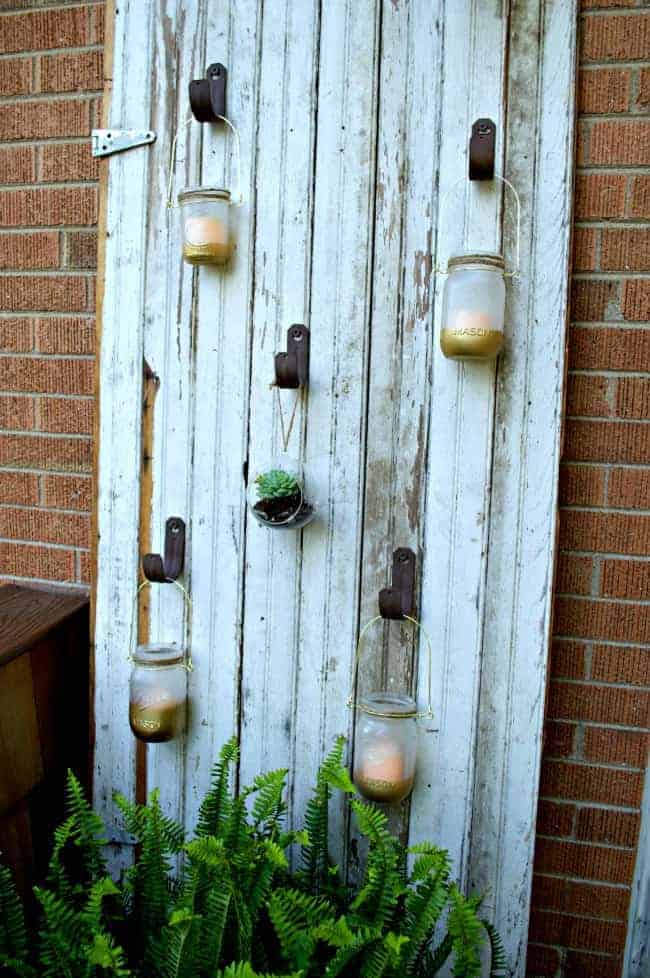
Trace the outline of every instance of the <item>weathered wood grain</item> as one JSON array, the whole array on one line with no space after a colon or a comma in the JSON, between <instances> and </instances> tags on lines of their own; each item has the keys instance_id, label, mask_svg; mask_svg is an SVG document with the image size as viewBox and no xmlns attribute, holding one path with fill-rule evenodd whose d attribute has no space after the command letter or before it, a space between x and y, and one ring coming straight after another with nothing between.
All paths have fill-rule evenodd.
<instances>
[{"instance_id":1,"label":"weathered wood grain","mask_svg":"<svg viewBox=\"0 0 650 978\"><path fill-rule=\"evenodd\" d=\"M151 637L189 642L195 666L188 683L191 708L186 739L149 751L149 782L161 786L167 811L192 826L218 749L233 732L241 739L240 780L249 781L261 768L289 767L291 818L300 822L319 761L340 732L352 733L354 719L346 708L359 623L375 613L378 589L388 582L393 547L410 544L422 557L420 614L433 639L435 720L421 725L418 781L411 805L393 815L393 825L413 842L430 837L450 849L460 883L490 888L487 906L505 937L515 975L522 975L550 600L566 287L575 20L574 3L381 0L264 4L261 0L205 5L196 0L122 4L116 31L116 90L111 125L151 125L160 132L155 146L112 159L108 194L102 383L97 610L97 799L107 815L113 786L132 794L134 754L126 716L126 638L136 580L142 354L161 378L153 418L151 540L159 549L166 517L181 514L189 525L185 582L194 600L191 626L175 588L156 588L151 596ZM180 260L178 213L165 211L169 150L175 127L187 119L186 83L218 59L229 67L228 113L240 131L244 205L232 210L238 249L228 269L189 269ZM438 348L443 277L434 270L456 251L501 247L501 185L471 186L465 179L470 124L486 114L497 122L499 170L523 192L523 277L509 289L507 351L499 366L446 362ZM247 514L244 477L280 451L279 417L271 389L272 359L292 322L306 322L312 335L311 385L288 450L303 455L320 515L301 533L264 530ZM406 688L416 667L420 704L426 701L427 660L407 630L394 625L384 640L379 629L359 678L361 691L383 683ZM180 128L175 182L233 183L232 145L223 126ZM340 804L331 825L336 854L355 870L356 839ZM515 252L506 204L505 247L509 260ZM128 843L112 823L111 838Z\"/></svg>"},{"instance_id":2,"label":"weathered wood grain","mask_svg":"<svg viewBox=\"0 0 650 978\"><path fill-rule=\"evenodd\" d=\"M495 364L445 360L439 346L444 275L437 273L433 311L435 329L427 494L425 517L422 616L434 644L434 706L436 734L420 738L420 775L413 796L410 837L412 843L432 836L451 853L455 875L466 884L468 844L471 822L484 595L489 525ZM507 19L503 5L487 0L447 6L444 40L440 162L436 227L435 266L445 268L449 256L471 250L499 251L501 194L498 184L476 185L466 180L468 141L472 121L484 115L495 120L497 132L497 170L503 153L504 83ZM425 679L425 663L420 661L420 686Z\"/></svg>"},{"instance_id":3,"label":"weathered wood grain","mask_svg":"<svg viewBox=\"0 0 650 978\"><path fill-rule=\"evenodd\" d=\"M368 373L373 211L380 41L379 32L379 3L373 0L322 5L310 306L312 382L305 448L312 481L318 488L321 518L304 531L295 713L291 765L294 811L303 812L320 762L338 734L349 732L352 718L345 705L352 677L357 626L362 524L364 451ZM331 838L336 857L344 860L346 813L338 797L332 811Z\"/></svg>"},{"instance_id":4,"label":"weathered wood grain","mask_svg":"<svg viewBox=\"0 0 650 978\"><path fill-rule=\"evenodd\" d=\"M195 407L191 512L191 582L193 602L192 645L195 667L189 682L191 708L185 774L185 816L187 825L194 825L199 804L209 784L210 769L222 744L239 730L240 679L242 648L246 518L243 467L247 453L251 334L254 327L251 308L256 240L256 133L259 111L259 50L262 28L262 4L257 0L235 0L228 4L208 4L205 63L221 60L228 68L228 112L240 133L244 206L231 210L237 242L236 252L227 269L200 269L198 279L195 372ZM205 183L234 182L233 143L222 126L203 127L202 179Z\"/></svg>"},{"instance_id":5,"label":"weathered wood grain","mask_svg":"<svg viewBox=\"0 0 650 978\"><path fill-rule=\"evenodd\" d=\"M149 175L149 149L145 147L112 157L106 199L106 217L104 243L104 287L100 354L99 452L97 490L97 553L98 571L95 595L95 717L96 731L94 803L106 822L110 841L115 843L112 865L116 872L128 856L124 835L115 821L112 797L114 789L132 797L135 785L135 745L128 724L129 639L138 568L138 482L140 467L140 429L145 282L142 270L146 261L147 191ZM114 75L109 126L147 129L150 120L152 23L155 6L152 0L125 0L115 12Z\"/></svg>"},{"instance_id":6,"label":"weathered wood grain","mask_svg":"<svg viewBox=\"0 0 650 978\"><path fill-rule=\"evenodd\" d=\"M550 2L536 8L518 0L511 7L509 84L505 174L522 193L522 276L509 284L507 313L507 350L500 363L497 391L487 587L471 843L469 855L471 884L488 892L486 907L503 935L513 975L524 975L548 650L550 630L557 510L557 495L570 245L576 13L576 3ZM508 252L514 254L513 231L509 231Z\"/></svg>"},{"instance_id":7,"label":"weathered wood grain","mask_svg":"<svg viewBox=\"0 0 650 978\"><path fill-rule=\"evenodd\" d=\"M254 289L252 296L252 347L248 479L277 465L284 450L276 393L272 390L274 353L286 347L286 332L291 323L307 323L313 206L312 192L318 53L318 2L278 4L273 16L265 17L260 62L258 121L256 144L256 186L257 194ZM247 784L262 770L287 767L293 752L298 639L300 630L299 608L301 585L302 533L291 530L271 530L262 526L249 514L247 522L245 604L242 671L241 724L242 753L239 776ZM304 397L288 445L288 456L298 459L312 399ZM296 391L279 391L288 424Z\"/></svg>"}]
</instances>

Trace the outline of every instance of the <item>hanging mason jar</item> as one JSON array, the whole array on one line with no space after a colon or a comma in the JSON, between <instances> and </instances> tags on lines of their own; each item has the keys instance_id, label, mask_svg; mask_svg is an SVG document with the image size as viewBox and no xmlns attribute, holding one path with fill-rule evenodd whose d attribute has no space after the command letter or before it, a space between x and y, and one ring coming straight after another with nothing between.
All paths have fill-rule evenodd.
<instances>
[{"instance_id":1,"label":"hanging mason jar","mask_svg":"<svg viewBox=\"0 0 650 978\"><path fill-rule=\"evenodd\" d=\"M184 730L186 715L186 692L187 680L185 651L175 646L152 643L138 646L133 655L133 663L130 681L129 704L129 720L132 732L139 740L150 743L160 743L172 740Z\"/></svg>"},{"instance_id":2,"label":"hanging mason jar","mask_svg":"<svg viewBox=\"0 0 650 978\"><path fill-rule=\"evenodd\" d=\"M356 729L353 775L354 782L360 793L369 800L394 804L400 802L412 792L415 776L417 747L416 702L409 697L386 693L376 693L362 698L358 706L359 714Z\"/></svg>"},{"instance_id":3,"label":"hanging mason jar","mask_svg":"<svg viewBox=\"0 0 650 978\"><path fill-rule=\"evenodd\" d=\"M516 249L515 270L507 273L502 253L475 251L449 257L446 272L447 278L444 286L440 330L440 346L445 357L458 360L491 360L496 358L503 348L506 295L505 279L518 274L520 228L520 204L518 195L511 183L497 174L493 177L510 189L515 198L516 212Z\"/></svg>"},{"instance_id":4,"label":"hanging mason jar","mask_svg":"<svg viewBox=\"0 0 650 978\"><path fill-rule=\"evenodd\" d=\"M354 753L353 780L360 794L367 799L377 803L396 804L408 797L414 786L417 756L418 718L431 718L433 714L431 704L431 645L427 635L423 632L428 650L428 702L426 711L418 712L416 700L408 694L384 690L364 695L357 701L353 694L347 702L357 713ZM385 621L380 614L369 621L360 632L356 661L357 668L361 659L362 644L368 631L376 622ZM415 619L405 615L402 620L410 622L421 632L421 624Z\"/></svg>"},{"instance_id":5,"label":"hanging mason jar","mask_svg":"<svg viewBox=\"0 0 650 978\"><path fill-rule=\"evenodd\" d=\"M230 224L231 193L226 189L205 187L187 188L177 196L181 208L183 231L183 257L186 262L196 265L225 265L231 257L233 249L233 241Z\"/></svg>"},{"instance_id":6,"label":"hanging mason jar","mask_svg":"<svg viewBox=\"0 0 650 978\"><path fill-rule=\"evenodd\" d=\"M451 257L448 262L448 277L444 286L440 342L442 351L446 357L453 359L473 359L486 360L496 358L503 348L505 304L504 258L496 253L476 253Z\"/></svg>"},{"instance_id":7,"label":"hanging mason jar","mask_svg":"<svg viewBox=\"0 0 650 978\"><path fill-rule=\"evenodd\" d=\"M181 209L182 225L182 252L184 260L193 265L205 265L222 266L228 263L235 249L234 223L232 217L232 208L242 205L240 148L238 131L232 122L225 117L220 117L234 137L237 190L234 194L228 187L202 186L187 187L178 194L178 203ZM180 132L193 121L191 117L174 137L172 144L168 192L168 208L174 208L173 190L177 143Z\"/></svg>"},{"instance_id":8,"label":"hanging mason jar","mask_svg":"<svg viewBox=\"0 0 650 978\"><path fill-rule=\"evenodd\" d=\"M267 528L283 530L300 529L312 521L316 515L316 502L307 484L304 466L300 461L285 454L281 454L258 465L249 473L248 498L250 512L259 523Z\"/></svg>"},{"instance_id":9,"label":"hanging mason jar","mask_svg":"<svg viewBox=\"0 0 650 978\"><path fill-rule=\"evenodd\" d=\"M187 673L193 669L190 651L176 645L156 642L138 645L129 657L132 664L129 687L129 721L132 732L140 740L147 743L161 743L169 741L180 735L185 730L187 710ZM149 581L143 581L138 587L135 596L131 623L129 648L133 650L139 595L143 589L153 587ZM167 586L171 584L182 594L188 618L187 627L189 633L192 605L188 592L176 579L155 586Z\"/></svg>"}]
</instances>

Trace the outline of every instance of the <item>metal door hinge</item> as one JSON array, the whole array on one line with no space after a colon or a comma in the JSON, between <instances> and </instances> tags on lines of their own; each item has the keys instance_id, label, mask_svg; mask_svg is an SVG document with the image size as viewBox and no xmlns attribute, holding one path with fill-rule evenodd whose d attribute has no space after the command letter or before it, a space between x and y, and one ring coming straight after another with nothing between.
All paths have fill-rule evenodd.
<instances>
[{"instance_id":1,"label":"metal door hinge","mask_svg":"<svg viewBox=\"0 0 650 978\"><path fill-rule=\"evenodd\" d=\"M91 148L93 157L102 157L127 150L154 142L156 138L156 133L152 131L129 129L93 129L91 135Z\"/></svg>"}]
</instances>

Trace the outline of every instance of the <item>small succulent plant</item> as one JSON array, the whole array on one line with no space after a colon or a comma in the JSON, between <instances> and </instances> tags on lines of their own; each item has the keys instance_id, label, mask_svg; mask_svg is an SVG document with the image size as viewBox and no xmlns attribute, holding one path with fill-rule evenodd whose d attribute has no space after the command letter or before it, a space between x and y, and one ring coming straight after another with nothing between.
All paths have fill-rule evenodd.
<instances>
[{"instance_id":1,"label":"small succulent plant","mask_svg":"<svg viewBox=\"0 0 650 978\"><path fill-rule=\"evenodd\" d=\"M300 486L295 477L286 471L279 469L273 469L261 474L255 479L258 495L260 499L279 499L291 496L300 492Z\"/></svg>"}]
</instances>

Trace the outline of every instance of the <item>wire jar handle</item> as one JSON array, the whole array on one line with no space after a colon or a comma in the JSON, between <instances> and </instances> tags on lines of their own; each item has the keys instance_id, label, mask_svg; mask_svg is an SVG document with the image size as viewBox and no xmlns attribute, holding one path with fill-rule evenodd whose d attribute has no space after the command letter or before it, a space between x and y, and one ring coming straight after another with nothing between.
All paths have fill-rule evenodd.
<instances>
[{"instance_id":1,"label":"wire jar handle","mask_svg":"<svg viewBox=\"0 0 650 978\"><path fill-rule=\"evenodd\" d=\"M218 116L229 128L233 136L235 147L235 166L237 193L232 195L232 205L241 206L243 202L241 171L241 152L239 132L236 126L225 116ZM179 126L174 136L170 154L169 175L167 193L167 206L170 210L175 207L173 197L174 175L176 160L177 144L180 133L193 122L192 115L184 124Z\"/></svg>"},{"instance_id":2,"label":"wire jar handle","mask_svg":"<svg viewBox=\"0 0 650 978\"><path fill-rule=\"evenodd\" d=\"M152 587L152 582L145 580L140 583L136 590L132 610L129 643L129 648L127 661L132 662L133 658L134 639L136 615L140 595L143 590ZM182 593L187 611L188 617L188 626L191 627L192 601L187 589L176 580L170 580L166 583L171 583ZM185 657L184 667L189 674L193 669L193 665L191 652L189 649Z\"/></svg>"},{"instance_id":3,"label":"wire jar handle","mask_svg":"<svg viewBox=\"0 0 650 978\"><path fill-rule=\"evenodd\" d=\"M503 272L504 277L515 278L519 276L520 270L520 249L521 227L521 204L519 195L513 184L507 178L495 173L492 179L498 181L511 191L515 201L516 217L516 231L515 264L513 270ZM456 190L460 185L469 182L463 177L456 181L442 193L438 202L438 214L442 205L446 201L452 191ZM439 274L447 274L448 269L436 266L435 271Z\"/></svg>"},{"instance_id":4,"label":"wire jar handle","mask_svg":"<svg viewBox=\"0 0 650 978\"><path fill-rule=\"evenodd\" d=\"M433 718L432 697L432 643L429 635L420 621L406 614L401 620L410 622L425 639L428 652L428 699L426 711L419 712L415 710L411 712L394 712L374 710L370 707L361 705L356 702L356 679L361 656L363 641L369 629L379 621L387 621L380 615L376 615L366 623L359 633L354 662L353 679L353 689L349 696L346 704L349 709L359 710L373 716L379 716L398 719L406 717L414 717L418 719Z\"/></svg>"}]
</instances>

